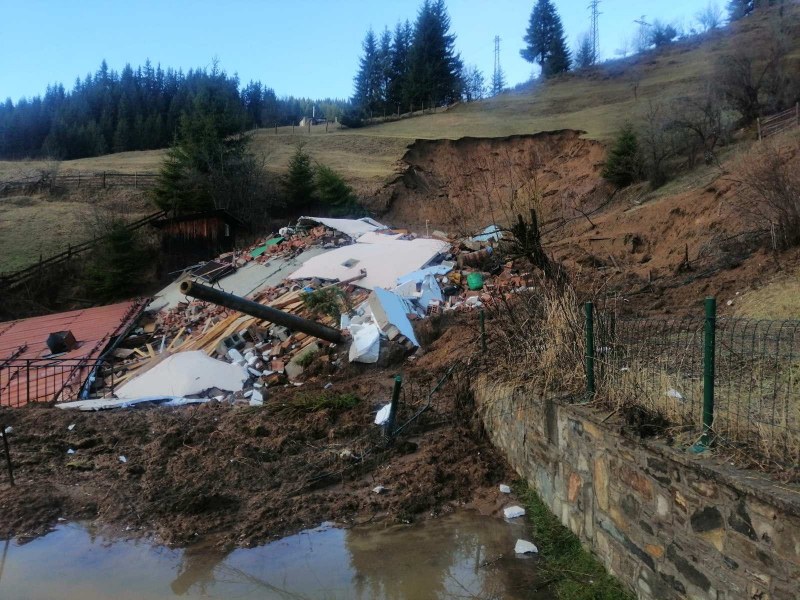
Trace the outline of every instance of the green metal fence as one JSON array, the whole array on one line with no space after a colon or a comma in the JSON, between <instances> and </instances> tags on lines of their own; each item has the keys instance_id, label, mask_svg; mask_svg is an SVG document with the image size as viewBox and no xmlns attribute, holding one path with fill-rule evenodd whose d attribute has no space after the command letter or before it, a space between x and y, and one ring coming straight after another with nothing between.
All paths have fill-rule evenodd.
<instances>
[{"instance_id":1,"label":"green metal fence","mask_svg":"<svg viewBox=\"0 0 800 600\"><path fill-rule=\"evenodd\" d=\"M586 308L586 377L588 394L621 407L638 405L664 418L674 432L698 443L696 448L718 445L754 453L752 457L783 465L796 464L800 458L800 348L800 321L775 321L740 318L716 318L716 302L711 298L706 300L705 314L676 318L621 319L612 312L594 310L590 303Z\"/></svg>"}]
</instances>

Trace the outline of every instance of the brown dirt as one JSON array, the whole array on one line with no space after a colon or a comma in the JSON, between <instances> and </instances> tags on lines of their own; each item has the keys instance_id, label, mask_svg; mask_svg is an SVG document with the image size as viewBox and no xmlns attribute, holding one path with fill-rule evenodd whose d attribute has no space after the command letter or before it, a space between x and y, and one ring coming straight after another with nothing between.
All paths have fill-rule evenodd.
<instances>
[{"instance_id":1,"label":"brown dirt","mask_svg":"<svg viewBox=\"0 0 800 600\"><path fill-rule=\"evenodd\" d=\"M721 165L703 166L681 175L659 190L650 191L646 183L617 192L600 177L606 148L599 142L583 139L579 131L565 130L502 138L415 141L404 156L405 171L376 197L374 209L385 212L384 220L420 231L440 229L452 234L471 233L493 222L506 225L534 205L538 211L545 250L566 268L577 289L586 297L607 298L625 312L644 314L659 314L699 310L704 296L717 295L722 314L732 313L740 296L775 280L776 273L790 274L800 261L798 250L776 254L766 251L764 240L756 241L744 233L765 227L742 206L743 186L737 179L741 160L751 160L755 149L747 141L725 149ZM770 142L788 147L787 160L800 165L795 132Z\"/></svg>"},{"instance_id":2,"label":"brown dirt","mask_svg":"<svg viewBox=\"0 0 800 600\"><path fill-rule=\"evenodd\" d=\"M86 519L127 530L129 535L153 535L167 544L184 544L204 537L223 547L252 545L330 520L344 524L381 519L408 521L481 498L484 505L498 484L510 476L506 463L467 421L453 422L453 388L445 388L438 396L443 399L388 450L375 449L381 434L372 422L375 410L389 399L394 372L352 369L326 393L322 381L278 390L261 408L214 403L184 408L156 408L85 413L40 406L0 410L0 421L15 428L9 438L17 486L9 487L4 471L0 476L0 533L24 538L43 534L59 520ZM351 393L362 399L353 409L326 409L305 413L285 409L300 395L335 394ZM404 386L406 403L401 420L423 401L439 364L428 359L428 368L415 367ZM379 484L388 488L382 495L370 491Z\"/></svg>"}]
</instances>

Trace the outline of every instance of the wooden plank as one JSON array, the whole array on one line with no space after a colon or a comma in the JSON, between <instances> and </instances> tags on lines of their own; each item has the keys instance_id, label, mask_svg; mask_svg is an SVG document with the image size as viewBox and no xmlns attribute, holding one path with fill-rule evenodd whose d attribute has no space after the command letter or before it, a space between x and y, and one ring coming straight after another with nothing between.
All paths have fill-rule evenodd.
<instances>
[{"instance_id":1,"label":"wooden plank","mask_svg":"<svg viewBox=\"0 0 800 600\"><path fill-rule=\"evenodd\" d=\"M156 353L150 343L146 343L146 347L151 358L156 358Z\"/></svg>"}]
</instances>

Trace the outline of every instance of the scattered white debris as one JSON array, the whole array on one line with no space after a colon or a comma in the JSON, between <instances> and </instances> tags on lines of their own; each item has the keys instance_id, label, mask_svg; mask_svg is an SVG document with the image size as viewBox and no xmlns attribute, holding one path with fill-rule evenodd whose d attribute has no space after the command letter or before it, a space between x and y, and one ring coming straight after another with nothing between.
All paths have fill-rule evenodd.
<instances>
[{"instance_id":1,"label":"scattered white debris","mask_svg":"<svg viewBox=\"0 0 800 600\"><path fill-rule=\"evenodd\" d=\"M333 383L332 382L328 382L324 387L324 389L329 389L333 387Z\"/></svg>"},{"instance_id":2,"label":"scattered white debris","mask_svg":"<svg viewBox=\"0 0 800 600\"><path fill-rule=\"evenodd\" d=\"M75 450L70 448L70 449L67 450L67 454L72 455L70 454L75 454L76 451Z\"/></svg>"},{"instance_id":3,"label":"scattered white debris","mask_svg":"<svg viewBox=\"0 0 800 600\"><path fill-rule=\"evenodd\" d=\"M619 370L622 372L629 372L630 370L630 368L628 367L623 367Z\"/></svg>"},{"instance_id":4,"label":"scattered white debris","mask_svg":"<svg viewBox=\"0 0 800 600\"><path fill-rule=\"evenodd\" d=\"M382 485L378 485L372 489L372 492L376 494L380 494L384 493L387 489Z\"/></svg>"},{"instance_id":5,"label":"scattered white debris","mask_svg":"<svg viewBox=\"0 0 800 600\"><path fill-rule=\"evenodd\" d=\"M251 396L249 404L252 406L263 406L263 397L262 393L258 390L253 389Z\"/></svg>"},{"instance_id":6,"label":"scattered white debris","mask_svg":"<svg viewBox=\"0 0 800 600\"><path fill-rule=\"evenodd\" d=\"M353 341L349 351L349 361L370 364L378 362L380 350L380 329L373 323L360 325L358 324L351 324L350 329Z\"/></svg>"},{"instance_id":7,"label":"scattered white debris","mask_svg":"<svg viewBox=\"0 0 800 600\"><path fill-rule=\"evenodd\" d=\"M511 519L519 517L525 515L525 509L519 506L512 506L504 509L504 514L505 518Z\"/></svg>"},{"instance_id":8,"label":"scattered white debris","mask_svg":"<svg viewBox=\"0 0 800 600\"><path fill-rule=\"evenodd\" d=\"M538 554L538 549L536 545L526 540L518 539L515 546L515 554Z\"/></svg>"},{"instance_id":9,"label":"scattered white debris","mask_svg":"<svg viewBox=\"0 0 800 600\"><path fill-rule=\"evenodd\" d=\"M345 460L345 459L349 459L353 457L353 452L349 449L343 449L339 454L339 458Z\"/></svg>"},{"instance_id":10,"label":"scattered white debris","mask_svg":"<svg viewBox=\"0 0 800 600\"><path fill-rule=\"evenodd\" d=\"M500 484L499 488L500 492L505 494L509 494L511 493L511 489L508 485L504 484Z\"/></svg>"},{"instance_id":11,"label":"scattered white debris","mask_svg":"<svg viewBox=\"0 0 800 600\"><path fill-rule=\"evenodd\" d=\"M726 303L727 306L732 306L733 304L733 300L728 300Z\"/></svg>"},{"instance_id":12,"label":"scattered white debris","mask_svg":"<svg viewBox=\"0 0 800 600\"><path fill-rule=\"evenodd\" d=\"M375 418L374 423L377 425L383 425L388 419L390 414L391 404L387 404L378 411Z\"/></svg>"},{"instance_id":13,"label":"scattered white debris","mask_svg":"<svg viewBox=\"0 0 800 600\"><path fill-rule=\"evenodd\" d=\"M121 463L127 463L128 461L126 456L122 455L121 454L118 458Z\"/></svg>"},{"instance_id":14,"label":"scattered white debris","mask_svg":"<svg viewBox=\"0 0 800 600\"><path fill-rule=\"evenodd\" d=\"M4 433L5 434L9 435L13 433L13 427L9 426L5 428Z\"/></svg>"},{"instance_id":15,"label":"scattered white debris","mask_svg":"<svg viewBox=\"0 0 800 600\"><path fill-rule=\"evenodd\" d=\"M73 431L76 425L77 424L73 424L75 423L71 424L67 427L68 431Z\"/></svg>"},{"instance_id":16,"label":"scattered white debris","mask_svg":"<svg viewBox=\"0 0 800 600\"><path fill-rule=\"evenodd\" d=\"M179 396L184 397L201 393L212 388L233 392L241 390L249 374L239 366L215 359L200 351L189 351L174 354L166 358L151 369L125 383L116 391L118 398L137 398L158 395Z\"/></svg>"},{"instance_id":17,"label":"scattered white debris","mask_svg":"<svg viewBox=\"0 0 800 600\"><path fill-rule=\"evenodd\" d=\"M680 392L672 388L670 388L666 393L667 397L674 398L679 400L683 400L684 398Z\"/></svg>"}]
</instances>

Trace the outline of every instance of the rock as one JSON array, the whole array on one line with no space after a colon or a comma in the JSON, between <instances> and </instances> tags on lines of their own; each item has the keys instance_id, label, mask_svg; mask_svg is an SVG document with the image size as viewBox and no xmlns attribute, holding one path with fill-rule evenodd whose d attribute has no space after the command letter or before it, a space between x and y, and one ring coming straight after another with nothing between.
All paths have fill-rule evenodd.
<instances>
[{"instance_id":1,"label":"rock","mask_svg":"<svg viewBox=\"0 0 800 600\"><path fill-rule=\"evenodd\" d=\"M511 519L519 517L525 515L525 509L519 506L512 506L504 509L504 514L505 518Z\"/></svg>"},{"instance_id":2,"label":"rock","mask_svg":"<svg viewBox=\"0 0 800 600\"><path fill-rule=\"evenodd\" d=\"M511 493L511 489L508 485L502 484L500 484L499 489L500 492L505 494L509 494Z\"/></svg>"},{"instance_id":3,"label":"rock","mask_svg":"<svg viewBox=\"0 0 800 600\"><path fill-rule=\"evenodd\" d=\"M259 391L254 389L251 395L249 404L252 406L263 406L263 394Z\"/></svg>"},{"instance_id":4,"label":"rock","mask_svg":"<svg viewBox=\"0 0 800 600\"><path fill-rule=\"evenodd\" d=\"M518 539L515 546L515 554L538 554L538 549L536 545L526 540Z\"/></svg>"},{"instance_id":5,"label":"rock","mask_svg":"<svg viewBox=\"0 0 800 600\"><path fill-rule=\"evenodd\" d=\"M286 375L289 379L295 379L303 373L305 369L299 364L295 362L289 362L285 367L284 371Z\"/></svg>"}]
</instances>

